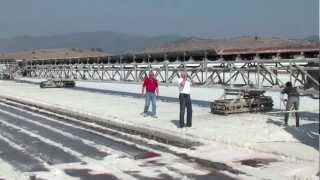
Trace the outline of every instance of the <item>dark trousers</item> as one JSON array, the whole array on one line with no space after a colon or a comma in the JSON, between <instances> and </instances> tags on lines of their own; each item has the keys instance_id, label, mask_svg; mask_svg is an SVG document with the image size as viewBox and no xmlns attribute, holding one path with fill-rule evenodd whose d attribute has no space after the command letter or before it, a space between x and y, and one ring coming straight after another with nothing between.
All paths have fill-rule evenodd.
<instances>
[{"instance_id":1,"label":"dark trousers","mask_svg":"<svg viewBox=\"0 0 320 180\"><path fill-rule=\"evenodd\" d=\"M299 107L299 97L291 96L293 97L289 97L286 105L286 111L291 111L293 110L298 111ZM299 127L299 113L297 112L295 112L296 122L296 126ZM285 123L287 126L289 116L289 112L285 113Z\"/></svg>"},{"instance_id":2,"label":"dark trousers","mask_svg":"<svg viewBox=\"0 0 320 180\"><path fill-rule=\"evenodd\" d=\"M180 127L184 127L185 125L184 120L185 110L187 107L187 121L186 125L187 127L191 127L192 125L192 106L190 96L189 94L184 94L180 93L179 97L180 105L180 122L179 120Z\"/></svg>"}]
</instances>

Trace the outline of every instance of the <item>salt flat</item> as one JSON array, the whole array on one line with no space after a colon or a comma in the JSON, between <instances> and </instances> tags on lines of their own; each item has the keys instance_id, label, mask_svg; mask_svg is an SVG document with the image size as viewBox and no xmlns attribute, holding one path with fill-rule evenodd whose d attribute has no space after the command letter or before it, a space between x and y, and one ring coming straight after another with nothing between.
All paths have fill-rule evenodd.
<instances>
[{"instance_id":1,"label":"salt flat","mask_svg":"<svg viewBox=\"0 0 320 180\"><path fill-rule=\"evenodd\" d=\"M265 177L283 177L279 179L293 179L293 177L307 177L314 178L318 168L319 160L318 144L319 144L318 128L319 118L319 100L311 99L307 97L302 97L300 106L301 110L305 110L301 122L301 128L295 128L293 119L289 123L290 127L283 127L282 123L283 118L274 114L250 113L246 113L224 116L211 114L208 107L193 106L193 128L181 129L177 127L179 108L178 103L158 101L157 103L158 119L140 116L144 105L144 99L125 96L121 96L99 93L95 93L69 89L40 89L38 86L34 85L9 81L0 81L0 94L17 97L35 102L50 104L59 107L97 115L114 121L130 123L143 127L174 133L181 137L186 136L190 136L198 139L206 143L205 146L193 151L187 149L186 152L201 157L207 157L207 159L226 162L237 166L236 160L240 160L244 158L261 156L281 159L281 161L263 169L246 169L241 166L240 168L253 173L255 178L258 179ZM129 84L86 82L77 82L77 86L81 87L105 89L139 93L141 89L140 85ZM192 88L192 99L208 101L215 99L222 95L223 90L215 88ZM169 87L161 86L160 89L161 96L177 97L178 90L175 86ZM279 92L268 92L267 94L273 97L275 108L280 108L280 97ZM275 172L274 176L270 174Z\"/></svg>"}]
</instances>

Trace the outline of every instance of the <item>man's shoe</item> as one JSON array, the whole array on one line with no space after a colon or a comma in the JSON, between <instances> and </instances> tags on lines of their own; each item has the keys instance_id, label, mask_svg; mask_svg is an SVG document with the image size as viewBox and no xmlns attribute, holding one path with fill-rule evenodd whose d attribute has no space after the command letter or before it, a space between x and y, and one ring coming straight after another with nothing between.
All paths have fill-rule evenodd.
<instances>
[{"instance_id":1,"label":"man's shoe","mask_svg":"<svg viewBox=\"0 0 320 180\"><path fill-rule=\"evenodd\" d=\"M153 115L150 117L157 119L159 117L157 115Z\"/></svg>"}]
</instances>

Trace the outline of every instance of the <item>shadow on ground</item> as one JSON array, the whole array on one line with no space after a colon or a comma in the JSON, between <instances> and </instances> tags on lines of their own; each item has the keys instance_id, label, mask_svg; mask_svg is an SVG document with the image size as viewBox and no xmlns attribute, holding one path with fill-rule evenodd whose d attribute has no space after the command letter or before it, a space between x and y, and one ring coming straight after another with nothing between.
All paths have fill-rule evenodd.
<instances>
[{"instance_id":1,"label":"shadow on ground","mask_svg":"<svg viewBox=\"0 0 320 180\"><path fill-rule=\"evenodd\" d=\"M178 128L180 128L179 120L171 120L171 124L172 123Z\"/></svg>"},{"instance_id":2,"label":"shadow on ground","mask_svg":"<svg viewBox=\"0 0 320 180\"><path fill-rule=\"evenodd\" d=\"M316 149L317 150L319 150L319 139L318 128L319 124L317 123L310 123L308 124L299 125L301 126L299 128L293 127L286 127L285 130L291 134L298 140L302 143L306 145L310 146Z\"/></svg>"},{"instance_id":3,"label":"shadow on ground","mask_svg":"<svg viewBox=\"0 0 320 180\"><path fill-rule=\"evenodd\" d=\"M286 128L283 129L286 131L299 141L304 144L312 147L316 149L317 150L319 150L319 131L318 133L319 128L319 124L317 121L305 124L301 124L300 122L300 127L290 126L285 127L284 124L283 122L274 120L269 118L267 121L267 123L271 123L278 126L282 126Z\"/></svg>"},{"instance_id":4,"label":"shadow on ground","mask_svg":"<svg viewBox=\"0 0 320 180\"><path fill-rule=\"evenodd\" d=\"M318 121L319 123L319 112L299 112L300 117L302 120L313 121ZM271 116L278 117L284 117L285 114L281 111L286 111L282 109L275 109L269 113L267 112L266 114ZM280 113L277 113L278 112Z\"/></svg>"}]
</instances>

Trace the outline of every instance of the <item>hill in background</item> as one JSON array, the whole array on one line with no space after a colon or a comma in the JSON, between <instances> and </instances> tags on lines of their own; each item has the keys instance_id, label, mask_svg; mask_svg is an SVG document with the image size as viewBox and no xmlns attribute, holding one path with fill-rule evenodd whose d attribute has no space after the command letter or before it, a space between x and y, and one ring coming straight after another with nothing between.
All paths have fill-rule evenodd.
<instances>
[{"instance_id":1,"label":"hill in background","mask_svg":"<svg viewBox=\"0 0 320 180\"><path fill-rule=\"evenodd\" d=\"M111 32L79 32L81 33L76 33L48 36L21 36L13 38L0 39L0 54L8 54L9 52L30 51L37 49L93 49L112 54L117 54L137 52L159 52L184 51L202 49L214 49L217 51L225 49L261 48L268 47L279 47L295 45L307 45L315 43L319 43L319 36L310 36L304 39L283 39L275 37L266 37L248 36L226 39L203 39L195 37L183 37L174 35L150 37ZM72 50L69 54L73 54Z\"/></svg>"},{"instance_id":2,"label":"hill in background","mask_svg":"<svg viewBox=\"0 0 320 180\"><path fill-rule=\"evenodd\" d=\"M102 50L98 48L84 49L73 48L69 49L63 48L59 48L61 49L38 49L23 51L12 52L6 53L1 53L0 56L0 60L5 59L14 59L23 60L54 59L75 58L94 57L98 57L112 55L101 51Z\"/></svg>"},{"instance_id":3,"label":"hill in background","mask_svg":"<svg viewBox=\"0 0 320 180\"><path fill-rule=\"evenodd\" d=\"M294 46L312 45L319 41L314 41L294 39L283 39L275 37L268 37L246 36L242 37L233 38L227 39L207 39L193 38L195 37L190 38L186 38L175 41L176 42L165 43L156 48L148 48L144 51L150 53L155 52L159 52L182 51L199 50L208 49L214 49L219 52L220 51L228 49L243 49L266 48L274 48Z\"/></svg>"},{"instance_id":4,"label":"hill in background","mask_svg":"<svg viewBox=\"0 0 320 180\"><path fill-rule=\"evenodd\" d=\"M47 36L21 36L13 38L0 39L0 53L14 52L19 51L26 51L34 49L52 49L63 48L72 49L70 48L89 49L96 48L108 53L117 54L136 51L141 51L146 48L157 47L164 43L175 41L181 38L180 36L172 35L151 37L130 35L121 33L109 32L82 32L80 33L75 33L59 35Z\"/></svg>"}]
</instances>

